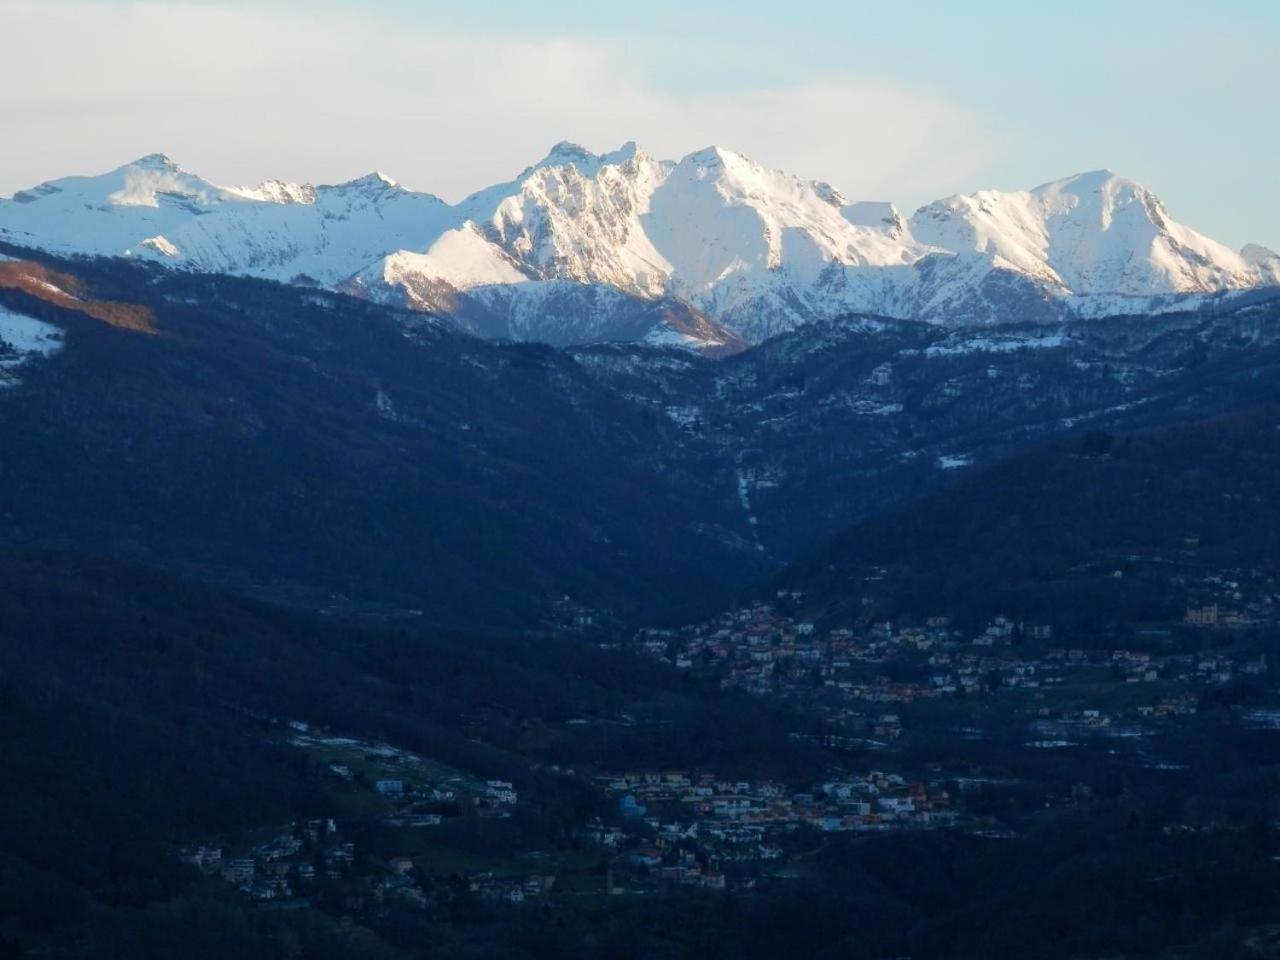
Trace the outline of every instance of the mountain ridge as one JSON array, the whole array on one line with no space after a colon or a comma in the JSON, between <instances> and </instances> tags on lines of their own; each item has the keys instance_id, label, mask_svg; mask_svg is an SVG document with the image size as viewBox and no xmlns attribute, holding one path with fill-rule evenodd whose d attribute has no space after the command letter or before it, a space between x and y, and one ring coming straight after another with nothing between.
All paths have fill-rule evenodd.
<instances>
[{"instance_id":1,"label":"mountain ridge","mask_svg":"<svg viewBox=\"0 0 1280 960\"><path fill-rule=\"evenodd\" d=\"M1280 284L1280 256L1255 244L1236 252L1174 221L1154 192L1107 169L1086 172L1021 191L988 190L942 198L905 217L888 201L850 201L832 185L767 168L734 151L712 145L675 161L656 159L633 142L601 155L564 140L512 179L477 191L455 204L406 188L379 171L333 186L269 180L252 187L223 187L183 170L165 154L151 154L97 177L63 177L0 200L0 239L61 253L133 256L189 270L307 283L452 317L469 333L570 345L618 338L677 342L695 349L724 351L818 321L858 312L958 326L1161 311L1234 291ZM666 321L674 312L699 317L696 334Z\"/></svg>"}]
</instances>

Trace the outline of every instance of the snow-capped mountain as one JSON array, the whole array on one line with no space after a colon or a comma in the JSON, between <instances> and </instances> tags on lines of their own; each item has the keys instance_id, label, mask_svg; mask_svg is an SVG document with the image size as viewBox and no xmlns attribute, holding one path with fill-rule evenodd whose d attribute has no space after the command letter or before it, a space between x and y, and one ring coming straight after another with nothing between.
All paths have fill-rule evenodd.
<instances>
[{"instance_id":1,"label":"snow-capped mountain","mask_svg":"<svg viewBox=\"0 0 1280 960\"><path fill-rule=\"evenodd\" d=\"M1258 244L1247 244L1241 251L1242 257L1246 263L1260 274L1263 283L1269 285L1280 285L1280 254Z\"/></svg>"},{"instance_id":2,"label":"snow-capped mountain","mask_svg":"<svg viewBox=\"0 0 1280 960\"><path fill-rule=\"evenodd\" d=\"M98 177L73 177L47 183L0 203L0 230L7 239L63 252L150 257L204 272L241 273L285 281L306 280L331 286L393 249L416 248L436 238L450 226L450 207L436 197L407 191L379 173L340 185L315 187L270 181L255 188L225 188L180 170L169 158L156 153Z\"/></svg>"},{"instance_id":3,"label":"snow-capped mountain","mask_svg":"<svg viewBox=\"0 0 1280 960\"><path fill-rule=\"evenodd\" d=\"M1280 256L1256 245L1237 253L1172 220L1157 197L1144 187L1104 170L1017 192L988 191L936 201L906 219L889 202L849 202L831 185L770 170L726 149L708 148L674 162L654 158L632 143L603 155L563 142L512 180L477 192L455 205L404 189L380 173L330 187L269 181L255 188L221 187L183 171L162 154L149 156L104 175L55 180L0 202L0 239L59 251L143 257L181 268L317 284L383 301L450 315L464 328L481 335L568 344L619 339L682 344L701 349L729 351L806 323L856 312L961 325L1154 311L1202 295L1280 283Z\"/></svg>"},{"instance_id":4,"label":"snow-capped mountain","mask_svg":"<svg viewBox=\"0 0 1280 960\"><path fill-rule=\"evenodd\" d=\"M1142 312L1144 302L1153 297L1181 294L1200 294L1247 288L1267 282L1262 272L1242 255L1172 220L1157 197L1144 187L1104 169L1079 175L1018 192L985 191L969 196L956 196L924 206L911 220L912 234L928 244L959 253L980 252L992 267L1023 275L1058 297L1103 298L1115 304L1081 304L1092 312Z\"/></svg>"}]
</instances>

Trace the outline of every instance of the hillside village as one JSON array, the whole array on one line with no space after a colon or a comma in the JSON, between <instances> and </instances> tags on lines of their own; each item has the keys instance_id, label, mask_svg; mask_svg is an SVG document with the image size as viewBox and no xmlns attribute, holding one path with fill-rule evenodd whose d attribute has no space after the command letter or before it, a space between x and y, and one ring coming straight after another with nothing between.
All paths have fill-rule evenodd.
<instances>
[{"instance_id":1,"label":"hillside village","mask_svg":"<svg viewBox=\"0 0 1280 960\"><path fill-rule=\"evenodd\" d=\"M392 900L421 907L427 903L421 859L406 854L421 845L414 839L422 833L459 819L507 820L520 799L511 781L474 778L387 743L330 735L301 722L289 723L289 743L304 750L328 778L331 793L344 812L266 830L263 837L233 837L224 845L211 840L179 851L178 859L233 886L253 901L280 907L303 907L323 899L338 911L351 915ZM500 879L485 873L450 876L450 883L485 899L517 900L535 895L555 881L536 875ZM353 835L370 834L402 838L406 853L387 856L360 847Z\"/></svg>"},{"instance_id":2,"label":"hillside village","mask_svg":"<svg viewBox=\"0 0 1280 960\"><path fill-rule=\"evenodd\" d=\"M942 782L909 781L899 774L873 771L826 780L801 793L775 781L726 781L709 772L664 771L599 774L591 782L614 805L607 816L593 818L579 833L588 861L608 864L604 876L585 881L589 892L616 895L639 894L671 885L711 890L748 889L815 845L813 837L830 832L934 829L967 823ZM348 817L325 817L281 826L224 846L211 841L180 850L179 860L231 885L252 901L282 909L324 903L353 918L390 903L416 907L468 895L490 902L517 903L552 892L563 874L563 864L519 873L491 870L464 872L428 853L381 856L361 847L351 836L368 826ZM409 813L412 803L436 799L440 791L413 782L378 780L371 791L395 807L381 822L411 850L415 828L441 825L442 816ZM489 781L482 795L513 806L515 792L510 783ZM485 810L481 796L473 796L468 806ZM464 808L455 817L476 816ZM347 770L335 774L347 781Z\"/></svg>"},{"instance_id":3,"label":"hillside village","mask_svg":"<svg viewBox=\"0 0 1280 960\"><path fill-rule=\"evenodd\" d=\"M836 726L858 728L862 746L885 747L902 734L901 718L895 707L940 698L987 698L1012 691L1039 692L1087 681L1153 685L1153 695L1127 712L1134 718L1158 719L1194 713L1199 688L1268 673L1267 654L1253 649L1231 649L1212 642L1238 628L1274 626L1280 619L1280 595L1268 592L1246 602L1239 581L1226 574L1214 574L1197 581L1180 624L1147 626L1139 637L1148 649L1056 646L1053 626L997 616L976 632L959 629L947 615L929 615L914 623L874 622L859 627L835 626L821 628L800 614L805 596L798 591L780 590L774 603L758 603L730 611L706 622L675 628L647 628L633 636L630 645L645 655L681 670L757 696L779 696L824 705ZM1049 704L1038 715L1086 721L1100 727L1124 717L1085 707L1057 710ZM1172 650L1169 642L1174 628L1208 632L1209 641L1197 653Z\"/></svg>"},{"instance_id":4,"label":"hillside village","mask_svg":"<svg viewBox=\"0 0 1280 960\"><path fill-rule=\"evenodd\" d=\"M534 851L496 865L449 854L431 837L462 823L503 822L518 809L522 790L512 781L466 774L391 744L333 735L301 723L288 724L287 739L322 769L341 813L287 824L250 837L200 843L179 852L180 859L270 909L317 905L354 924L393 906L423 909L467 898L507 905L548 897L644 895L658 891L749 890L801 872L826 835L953 829L994 840L1018 836L1018 823L970 801L988 790L1025 785L1006 771L965 762L962 749L950 765L900 763L901 744L923 733L962 742L982 740L1012 718L1028 752L1071 750L1092 743L1140 743L1164 726L1194 719L1208 690L1267 677L1271 663L1255 645L1229 643L1240 630L1272 624L1280 607L1272 593L1249 591L1229 572L1195 579L1180 623L1144 626L1147 649L1060 645L1052 625L997 616L977 629L964 629L945 615L929 615L916 622L867 621L855 627L820 624L804 616L805 596L793 589L695 625L643 629L629 639L599 642L659 661L697 681L753 696L785 698L815 722L789 736L850 758L811 784L725 777L705 768L600 770L547 767L547 771L588 785L602 805L574 829L571 849ZM1090 783L1039 787L1042 809L1086 807L1094 794ZM569 630L605 630L598 613L564 598L558 611ZM1259 707L1241 716L1254 729L1280 729L1280 712ZM1184 764L1144 752L1143 764L1154 770L1184 770ZM1195 651L1168 642L1175 630L1206 638ZM965 704L969 721L956 723L948 704ZM988 711L1001 711L990 729L983 719ZM360 839L373 827L378 835L372 846Z\"/></svg>"},{"instance_id":5,"label":"hillside village","mask_svg":"<svg viewBox=\"0 0 1280 960\"><path fill-rule=\"evenodd\" d=\"M674 770L605 774L595 777L596 787L615 800L623 821L613 826L596 819L588 828L589 838L619 852L614 873L626 883L612 886L612 893L630 892L657 884L677 884L715 889L752 886L764 875L774 872L812 846L814 833L931 829L963 823L962 816L942 783L910 781L898 774L873 771L823 781L800 793L777 781L727 781L710 772Z\"/></svg>"}]
</instances>

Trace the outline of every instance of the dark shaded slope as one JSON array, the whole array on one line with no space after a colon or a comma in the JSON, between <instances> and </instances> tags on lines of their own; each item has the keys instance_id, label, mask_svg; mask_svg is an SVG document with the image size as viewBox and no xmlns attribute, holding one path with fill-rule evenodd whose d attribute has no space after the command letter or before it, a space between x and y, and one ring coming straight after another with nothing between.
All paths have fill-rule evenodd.
<instances>
[{"instance_id":1,"label":"dark shaded slope","mask_svg":"<svg viewBox=\"0 0 1280 960\"><path fill-rule=\"evenodd\" d=\"M973 622L1001 613L1053 622L1079 637L1120 623L1179 617L1193 578L1228 570L1273 569L1280 554L1280 409L1269 406L1247 413L1185 425L1117 435L1096 431L1039 448L963 477L943 489L856 526L787 571L780 583L806 592L813 610L837 619L948 614Z\"/></svg>"},{"instance_id":2,"label":"dark shaded slope","mask_svg":"<svg viewBox=\"0 0 1280 960\"><path fill-rule=\"evenodd\" d=\"M537 621L548 601L563 594L626 614L679 605L749 576L760 567L733 528L741 522L704 494L705 488L660 456L674 427L584 376L573 361L549 347L492 345L453 333L442 323L332 295L255 281L184 275L107 260L54 265L84 298L134 305L150 317L150 332L114 326L67 299L19 288L0 289L0 304L52 321L67 331L62 352L23 371L24 383L0 396L0 541L108 553L199 575L271 598L315 606L340 597L426 612L437 620L514 625Z\"/></svg>"},{"instance_id":3,"label":"dark shaded slope","mask_svg":"<svg viewBox=\"0 0 1280 960\"><path fill-rule=\"evenodd\" d=\"M489 344L457 333L446 321L308 289L226 277L190 275L112 260L55 261L45 268L0 263L0 301L66 328L66 350L23 371L24 385L0 393L0 542L111 553L296 605L379 612L419 610L441 622L529 627L563 594L624 619L650 620L713 611L733 592L848 526L950 479L953 464L983 464L1065 433L1194 420L1258 404L1280 372L1280 302L1273 294L1226 298L1186 313L1051 326L1017 325L964 331L866 317L813 326L720 361L626 344L561 351L546 346ZM80 300L5 275L51 269Z\"/></svg>"},{"instance_id":4,"label":"dark shaded slope","mask_svg":"<svg viewBox=\"0 0 1280 960\"><path fill-rule=\"evenodd\" d=\"M339 734L385 740L480 777L496 776L516 782L522 803L501 834L511 845L563 843L562 830L596 802L584 782L545 770L550 762L612 769L632 763L658 765L687 762L692 743L708 763L784 773L813 759L786 739L795 718L738 696L680 684L658 665L570 640L520 644L498 635L369 629L248 601L142 568L67 554L0 553L0 770L0 949L15 941L62 956L87 956L83 935L101 956L154 930L174 936L172 912L208 892L175 861L176 847L214 836L315 816L355 817L325 792L324 771L288 743L287 720L323 725ZM198 947L244 941L250 956L275 956L267 935L222 928L212 920ZM203 901L192 915L244 925L254 909L230 892L223 908ZM608 719L614 730L603 738L598 725L566 723L582 717ZM150 951L119 948L128 956L151 956Z\"/></svg>"},{"instance_id":5,"label":"dark shaded slope","mask_svg":"<svg viewBox=\"0 0 1280 960\"><path fill-rule=\"evenodd\" d=\"M945 465L968 462L981 466L1053 437L1094 428L1120 430L1163 423L1189 422L1254 406L1267 396L1280 373L1280 298L1272 291L1210 302L1199 311L1051 325L1017 324L966 330L866 317L808 326L720 362L640 353L625 346L582 348L574 352L586 369L621 393L641 398L681 422L681 463L703 462L710 482L757 520L752 529L767 554L781 561L794 560L842 529L904 498L921 495L953 476Z\"/></svg>"}]
</instances>

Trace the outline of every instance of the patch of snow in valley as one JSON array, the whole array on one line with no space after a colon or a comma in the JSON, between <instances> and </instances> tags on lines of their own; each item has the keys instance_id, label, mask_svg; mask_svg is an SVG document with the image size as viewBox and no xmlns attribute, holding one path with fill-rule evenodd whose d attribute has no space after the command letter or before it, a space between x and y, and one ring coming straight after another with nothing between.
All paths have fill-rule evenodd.
<instances>
[{"instance_id":1,"label":"patch of snow in valley","mask_svg":"<svg viewBox=\"0 0 1280 960\"><path fill-rule=\"evenodd\" d=\"M58 286L38 278L32 277L29 281L41 289L53 294L75 301L79 301L81 299Z\"/></svg>"},{"instance_id":2,"label":"patch of snow in valley","mask_svg":"<svg viewBox=\"0 0 1280 960\"><path fill-rule=\"evenodd\" d=\"M1244 715L1244 722L1253 729L1276 731L1280 731L1280 710L1259 708L1247 711Z\"/></svg>"},{"instance_id":3,"label":"patch of snow in valley","mask_svg":"<svg viewBox=\"0 0 1280 960\"><path fill-rule=\"evenodd\" d=\"M823 399L818 406L825 410L836 408L842 408L860 416L888 416L902 413L904 408L902 403L896 402L882 402L871 399L859 397L845 393L838 393Z\"/></svg>"},{"instance_id":4,"label":"patch of snow in valley","mask_svg":"<svg viewBox=\"0 0 1280 960\"><path fill-rule=\"evenodd\" d=\"M650 346L662 347L667 346L687 349L702 346L718 346L722 343L717 340L706 340L689 334L683 333L670 327L656 327L645 335L643 342Z\"/></svg>"},{"instance_id":5,"label":"patch of snow in valley","mask_svg":"<svg viewBox=\"0 0 1280 960\"><path fill-rule=\"evenodd\" d=\"M995 339L988 337L978 337L957 342L940 343L931 345L924 350L924 356L932 358L958 356L977 353L1007 353L1027 349L1048 349L1060 347L1068 342L1066 338L1060 335L1041 337L1016 337L1004 339Z\"/></svg>"},{"instance_id":6,"label":"patch of snow in valley","mask_svg":"<svg viewBox=\"0 0 1280 960\"><path fill-rule=\"evenodd\" d=\"M903 412L903 405L900 403L884 403L878 404L872 401L863 401L855 405L855 412L863 415L882 416L897 414Z\"/></svg>"},{"instance_id":7,"label":"patch of snow in valley","mask_svg":"<svg viewBox=\"0 0 1280 960\"><path fill-rule=\"evenodd\" d=\"M738 498L743 510L747 515L747 523L753 528L758 526L759 522L753 512L751 496L755 490L775 488L779 486L785 475L776 468L755 469L743 465L743 454L739 453L737 459L736 482ZM755 549L759 552L765 552L765 546L755 533Z\"/></svg>"},{"instance_id":8,"label":"patch of snow in valley","mask_svg":"<svg viewBox=\"0 0 1280 960\"><path fill-rule=\"evenodd\" d=\"M1028 741L1024 746L1034 749L1063 749L1071 747L1080 746L1077 742L1060 739L1046 739L1040 740Z\"/></svg>"},{"instance_id":9,"label":"patch of snow in valley","mask_svg":"<svg viewBox=\"0 0 1280 960\"><path fill-rule=\"evenodd\" d=\"M1118 404L1104 409L1086 412L1074 417L1062 418L1060 422L1064 429L1071 429L1080 424L1099 417L1126 412L1137 407L1151 403L1162 398L1162 394L1138 399L1130 402Z\"/></svg>"},{"instance_id":10,"label":"patch of snow in valley","mask_svg":"<svg viewBox=\"0 0 1280 960\"><path fill-rule=\"evenodd\" d=\"M751 507L750 499L751 483L748 474L740 467L737 472L737 490L739 501L744 511L750 512Z\"/></svg>"},{"instance_id":11,"label":"patch of snow in valley","mask_svg":"<svg viewBox=\"0 0 1280 960\"><path fill-rule=\"evenodd\" d=\"M176 258L180 256L181 252L175 245L162 235L157 235L143 240L140 245L154 251L162 256L170 258Z\"/></svg>"},{"instance_id":12,"label":"patch of snow in valley","mask_svg":"<svg viewBox=\"0 0 1280 960\"><path fill-rule=\"evenodd\" d=\"M4 346L0 348L0 387L13 385L18 382L14 372L31 357L48 357L62 348L62 331L52 324L0 307L0 341Z\"/></svg>"},{"instance_id":13,"label":"patch of snow in valley","mask_svg":"<svg viewBox=\"0 0 1280 960\"><path fill-rule=\"evenodd\" d=\"M666 415L674 422L683 427L689 428L700 422L702 415L702 408L692 404L691 406L670 406L665 408Z\"/></svg>"},{"instance_id":14,"label":"patch of snow in valley","mask_svg":"<svg viewBox=\"0 0 1280 960\"><path fill-rule=\"evenodd\" d=\"M390 394L384 390L377 390L375 396L375 404L378 415L387 420L394 422L398 421L399 418L395 408L394 402Z\"/></svg>"}]
</instances>

